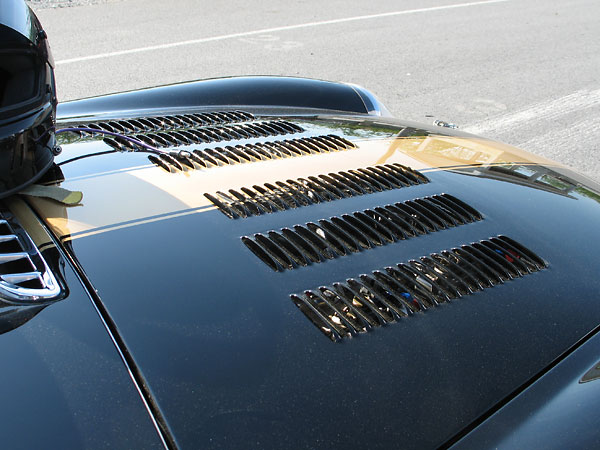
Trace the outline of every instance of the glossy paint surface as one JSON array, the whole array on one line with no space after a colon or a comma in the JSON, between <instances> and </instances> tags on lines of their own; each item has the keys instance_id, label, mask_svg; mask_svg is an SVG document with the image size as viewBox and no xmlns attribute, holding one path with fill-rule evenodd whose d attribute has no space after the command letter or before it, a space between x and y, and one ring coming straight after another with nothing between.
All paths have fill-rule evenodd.
<instances>
[{"instance_id":1,"label":"glossy paint surface","mask_svg":"<svg viewBox=\"0 0 600 450\"><path fill-rule=\"evenodd\" d=\"M254 76L213 79L172 85L68 102L61 104L57 113L59 119L86 114L99 114L114 111L127 111L145 109L162 109L171 107L188 108L225 106L229 108L242 107L272 107L305 108L339 111L361 114L378 114L382 111L387 114L387 110L367 91L359 87L338 83L301 78L283 77Z\"/></svg>"},{"instance_id":2,"label":"glossy paint surface","mask_svg":"<svg viewBox=\"0 0 600 450\"><path fill-rule=\"evenodd\" d=\"M597 433L600 426L600 418L597 413L597 402L600 397L600 381L598 375L600 348L600 336L596 335L559 365L463 439L453 448L466 449L496 448L501 449L518 448L542 448L551 449L574 448L600 448L600 438ZM595 377L590 377L590 372L595 372Z\"/></svg>"},{"instance_id":3,"label":"glossy paint surface","mask_svg":"<svg viewBox=\"0 0 600 450\"><path fill-rule=\"evenodd\" d=\"M20 33L24 37L32 43L36 43L37 39L37 33L41 28L37 19L26 3L21 1L6 0L2 2L2 7L0 11L0 24L12 29Z\"/></svg>"},{"instance_id":4,"label":"glossy paint surface","mask_svg":"<svg viewBox=\"0 0 600 450\"><path fill-rule=\"evenodd\" d=\"M66 209L39 199L31 202L80 263L112 317L181 448L427 448L439 446L530 379L600 323L597 228L600 220L599 194L569 177L563 168L537 164L526 154L510 147L458 135L443 136L380 119L336 117L290 118L309 133L341 135L357 144L359 149L170 174L149 163L145 154L104 153L111 149L102 141L86 140L65 145L58 161L65 177L62 187L84 192L83 205ZM500 234L521 242L549 263L547 269L453 301L341 343L332 343L294 306L289 295ZM242 244L240 237L439 193L450 193L482 212L484 220L280 273L273 272ZM422 171L431 183L328 202L245 219L230 220L207 201L203 193L396 161Z\"/></svg>"},{"instance_id":5,"label":"glossy paint surface","mask_svg":"<svg viewBox=\"0 0 600 450\"><path fill-rule=\"evenodd\" d=\"M3 0L0 10L0 37L2 44L11 46L16 45L35 48L44 61L48 62L50 66L54 67L54 62L48 41L41 25L37 17L24 1L18 0Z\"/></svg>"},{"instance_id":6,"label":"glossy paint surface","mask_svg":"<svg viewBox=\"0 0 600 450\"><path fill-rule=\"evenodd\" d=\"M50 242L43 246L43 255L68 288L65 296L60 300L38 306L10 306L0 301L0 360L2 364L0 379L0 395L3 405L0 409L0 421L2 425L2 447L14 449L52 448L70 449L117 447L142 448L163 448L158 435L134 385L88 296L70 267ZM30 231L36 227L28 223Z\"/></svg>"}]
</instances>

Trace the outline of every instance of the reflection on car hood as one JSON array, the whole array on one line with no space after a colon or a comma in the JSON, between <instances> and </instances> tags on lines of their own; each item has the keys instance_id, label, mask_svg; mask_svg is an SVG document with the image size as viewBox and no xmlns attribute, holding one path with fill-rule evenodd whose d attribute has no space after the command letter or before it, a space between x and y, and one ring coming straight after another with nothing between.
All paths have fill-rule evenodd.
<instances>
[{"instance_id":1,"label":"reflection on car hood","mask_svg":"<svg viewBox=\"0 0 600 450\"><path fill-rule=\"evenodd\" d=\"M600 198L593 183L576 177L568 170L508 146L460 134L445 135L390 120L346 117L258 117L218 126L195 137L166 130L128 132L159 147L170 148L169 139L179 139L187 153L162 158L138 152L117 153L124 142L72 134L66 138L58 162L64 176L61 187L84 192L82 205L69 208L42 198L31 199L32 205L80 263L113 319L178 443L186 447L248 448L417 447L441 445L551 363L600 322L599 282L593 262L599 250L596 238ZM127 117L103 117L99 124L127 131ZM397 271L396 285L385 277Z\"/></svg>"}]
</instances>

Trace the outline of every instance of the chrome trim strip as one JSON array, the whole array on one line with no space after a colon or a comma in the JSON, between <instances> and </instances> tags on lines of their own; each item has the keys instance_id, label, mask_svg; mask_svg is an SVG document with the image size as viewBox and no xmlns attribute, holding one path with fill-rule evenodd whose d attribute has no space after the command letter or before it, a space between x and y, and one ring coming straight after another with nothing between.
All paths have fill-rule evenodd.
<instances>
[{"instance_id":1,"label":"chrome trim strip","mask_svg":"<svg viewBox=\"0 0 600 450\"><path fill-rule=\"evenodd\" d=\"M27 273L9 274L0 275L0 279L8 283L14 284L33 280L40 279L42 274L39 272L31 272Z\"/></svg>"}]
</instances>

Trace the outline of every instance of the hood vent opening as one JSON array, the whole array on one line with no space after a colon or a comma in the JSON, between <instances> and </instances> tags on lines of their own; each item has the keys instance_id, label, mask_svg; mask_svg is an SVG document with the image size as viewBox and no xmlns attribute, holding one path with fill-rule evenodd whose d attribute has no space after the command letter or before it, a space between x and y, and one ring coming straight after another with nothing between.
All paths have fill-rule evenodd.
<instances>
[{"instance_id":1,"label":"hood vent opening","mask_svg":"<svg viewBox=\"0 0 600 450\"><path fill-rule=\"evenodd\" d=\"M201 127L249 122L256 120L252 114L242 111L234 111L230 112L222 112L158 116L129 119L105 121L86 123L78 125L79 128L89 128L130 135L138 133L157 132L180 129ZM77 133L84 137L90 134L90 133Z\"/></svg>"},{"instance_id":2,"label":"hood vent opening","mask_svg":"<svg viewBox=\"0 0 600 450\"><path fill-rule=\"evenodd\" d=\"M158 132L148 132L141 134L128 134L128 136L160 149L227 141L236 141L248 139L271 137L301 133L305 130L291 122L279 121L262 122L193 128L173 130L166 130ZM132 151L137 148L134 142L108 137L103 141L118 151Z\"/></svg>"},{"instance_id":3,"label":"hood vent opening","mask_svg":"<svg viewBox=\"0 0 600 450\"><path fill-rule=\"evenodd\" d=\"M546 268L548 264L527 248L506 236L498 236L472 244L446 250L393 266L384 268L359 277L290 296L293 302L320 331L334 342L363 333L450 301ZM504 277L498 271L501 266Z\"/></svg>"},{"instance_id":4,"label":"hood vent opening","mask_svg":"<svg viewBox=\"0 0 600 450\"><path fill-rule=\"evenodd\" d=\"M222 147L209 148L186 151L172 152L165 154L148 156L151 162L172 173L185 170L184 166L197 169L203 169L287 158L304 156L314 154L328 153L348 150L358 148L355 144L341 137L333 135L324 135L285 140L281 140L248 144L229 145Z\"/></svg>"},{"instance_id":5,"label":"hood vent opening","mask_svg":"<svg viewBox=\"0 0 600 450\"><path fill-rule=\"evenodd\" d=\"M60 285L36 247L27 234L18 224L15 218L7 210L0 210L0 301L11 304L31 304L35 302L51 300L57 298L61 293Z\"/></svg>"},{"instance_id":6,"label":"hood vent opening","mask_svg":"<svg viewBox=\"0 0 600 450\"><path fill-rule=\"evenodd\" d=\"M90 129L119 134L139 140L156 148L171 148L217 142L247 140L301 133L305 131L302 127L292 122L285 120L258 119L251 114L243 111L233 111L229 112L221 112L142 117L129 119L101 121L79 124L76 128ZM133 151L138 148L130 141L116 137L105 137L103 141L116 150L121 151ZM91 131L71 130L71 132L83 139L96 138L97 134Z\"/></svg>"},{"instance_id":7,"label":"hood vent opening","mask_svg":"<svg viewBox=\"0 0 600 450\"><path fill-rule=\"evenodd\" d=\"M365 210L331 218L270 232L264 234L258 233L251 237L245 236L241 238L242 242L269 267L275 271L289 270L339 257L433 232L482 220L482 215L475 209L450 194L441 194ZM474 251L482 254L496 270L501 270L505 276L502 280L518 276L523 273L513 270L512 265L527 270L524 264L519 261L509 262L499 256L500 249L493 241L485 244L474 244ZM435 260L426 263L436 268L440 263Z\"/></svg>"},{"instance_id":8,"label":"hood vent opening","mask_svg":"<svg viewBox=\"0 0 600 450\"><path fill-rule=\"evenodd\" d=\"M238 191L231 189L226 193L220 191L214 194L204 194L218 209L231 219L244 218L296 208L335 200L428 183L429 181L424 175L408 167L395 163L313 176L292 180L281 181L243 188ZM458 207L459 211L468 215L479 214L475 211L469 211L469 207L459 203L452 208ZM451 218L443 219L452 221L457 213L446 213L451 214ZM435 200L443 203L447 200Z\"/></svg>"}]
</instances>

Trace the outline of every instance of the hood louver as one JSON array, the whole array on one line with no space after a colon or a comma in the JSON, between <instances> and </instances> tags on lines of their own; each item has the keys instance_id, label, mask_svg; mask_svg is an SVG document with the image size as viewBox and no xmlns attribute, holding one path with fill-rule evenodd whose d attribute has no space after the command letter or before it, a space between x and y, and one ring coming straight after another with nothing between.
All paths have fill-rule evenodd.
<instances>
[{"instance_id":1,"label":"hood louver","mask_svg":"<svg viewBox=\"0 0 600 450\"><path fill-rule=\"evenodd\" d=\"M290 296L295 305L333 342L369 331L384 324L391 323L441 304L543 269L548 265L530 250L506 236L499 236L490 239L435 253L391 267L387 267L359 277Z\"/></svg>"},{"instance_id":2,"label":"hood louver","mask_svg":"<svg viewBox=\"0 0 600 450\"><path fill-rule=\"evenodd\" d=\"M217 142L270 137L299 133L305 131L296 125L285 121L266 121L262 122L240 124L171 130L142 134L130 134L131 137L156 148L171 148ZM136 149L136 145L129 141L116 138L104 138L104 142L119 151L128 151Z\"/></svg>"},{"instance_id":3,"label":"hood louver","mask_svg":"<svg viewBox=\"0 0 600 450\"><path fill-rule=\"evenodd\" d=\"M230 218L243 218L254 216L351 197L416 185L430 182L424 175L408 167L398 164L387 164L310 177L265 184L261 186L255 185L251 188L243 188L238 191L231 189L226 193L204 194L220 211Z\"/></svg>"},{"instance_id":4,"label":"hood louver","mask_svg":"<svg viewBox=\"0 0 600 450\"><path fill-rule=\"evenodd\" d=\"M257 233L252 237L245 236L241 238L245 245L268 266L275 271L289 270L339 257L433 232L481 220L481 214L473 208L450 194L443 194L403 202L335 217L279 230L271 231L266 234Z\"/></svg>"},{"instance_id":5,"label":"hood louver","mask_svg":"<svg viewBox=\"0 0 600 450\"><path fill-rule=\"evenodd\" d=\"M122 120L104 121L79 124L78 128L91 129L124 135L138 140L159 149L226 141L250 139L278 136L305 132L303 128L291 122L283 120L257 120L252 114L241 111L221 112L159 116L153 116ZM116 137L105 137L103 141L118 151L127 151L136 150L136 145L130 141ZM95 136L92 131L71 131L83 138Z\"/></svg>"},{"instance_id":6,"label":"hood louver","mask_svg":"<svg viewBox=\"0 0 600 450\"><path fill-rule=\"evenodd\" d=\"M57 298L62 292L59 284L40 253L25 231L20 227L13 216L7 211L0 211L0 301L15 304L29 304L36 302L49 300Z\"/></svg>"},{"instance_id":7,"label":"hood louver","mask_svg":"<svg viewBox=\"0 0 600 450\"><path fill-rule=\"evenodd\" d=\"M78 127L95 129L128 135L130 134L150 132L158 132L184 128L192 128L216 125L246 122L256 120L252 114L242 111L234 111L232 112L220 112L176 115L145 117L130 119L107 121L94 122L77 125ZM82 132L82 136L88 135L88 133Z\"/></svg>"},{"instance_id":8,"label":"hood louver","mask_svg":"<svg viewBox=\"0 0 600 450\"><path fill-rule=\"evenodd\" d=\"M172 152L159 155L150 155L149 159L155 164L170 172L182 171L186 169L206 169L216 167L303 156L307 155L334 152L358 148L355 144L343 138L333 135L326 135L286 140L281 140L259 143L220 147L189 151Z\"/></svg>"}]
</instances>

